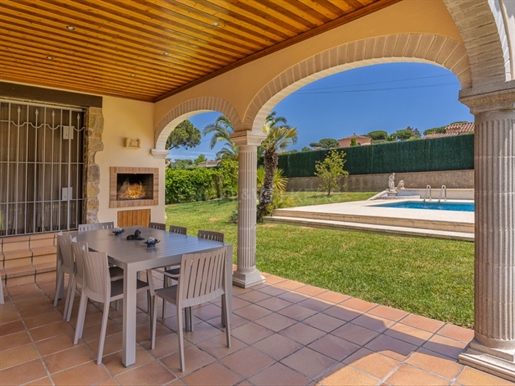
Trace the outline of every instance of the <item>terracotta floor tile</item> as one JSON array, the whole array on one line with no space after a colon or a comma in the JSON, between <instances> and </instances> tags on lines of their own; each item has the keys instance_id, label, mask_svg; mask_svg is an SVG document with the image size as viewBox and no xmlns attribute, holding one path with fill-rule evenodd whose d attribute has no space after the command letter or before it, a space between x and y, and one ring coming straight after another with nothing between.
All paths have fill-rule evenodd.
<instances>
[{"instance_id":1,"label":"terracotta floor tile","mask_svg":"<svg viewBox=\"0 0 515 386\"><path fill-rule=\"evenodd\" d=\"M252 291L238 296L240 299L251 302L252 303L256 303L270 297L271 296L267 294L262 292L256 291Z\"/></svg>"},{"instance_id":2,"label":"terracotta floor tile","mask_svg":"<svg viewBox=\"0 0 515 386\"><path fill-rule=\"evenodd\" d=\"M184 338L193 343L198 343L204 340L209 339L217 335L224 334L226 333L217 328L210 324L204 322L198 323L194 325L194 331L190 332L184 332Z\"/></svg>"},{"instance_id":3,"label":"terracotta floor tile","mask_svg":"<svg viewBox=\"0 0 515 386\"><path fill-rule=\"evenodd\" d=\"M122 352L120 351L103 357L102 363L109 371L112 375L117 375L130 370L134 367L138 367L142 365L150 362L154 360L154 357L151 356L147 350L137 345L136 350L136 363L128 368L123 365L122 360Z\"/></svg>"},{"instance_id":4,"label":"terracotta floor tile","mask_svg":"<svg viewBox=\"0 0 515 386\"><path fill-rule=\"evenodd\" d=\"M34 341L38 341L50 338L65 333L74 333L74 330L70 324L62 320L57 322L49 324L29 330L30 335Z\"/></svg>"},{"instance_id":5,"label":"terracotta floor tile","mask_svg":"<svg viewBox=\"0 0 515 386\"><path fill-rule=\"evenodd\" d=\"M378 306L371 309L366 313L369 314L378 316L395 321L397 321L403 318L408 315L408 313L402 310L395 309L390 307L379 305Z\"/></svg>"},{"instance_id":6,"label":"terracotta floor tile","mask_svg":"<svg viewBox=\"0 0 515 386\"><path fill-rule=\"evenodd\" d=\"M220 362L243 377L246 378L266 368L275 362L273 359L252 347L247 347L237 352L224 357Z\"/></svg>"},{"instance_id":7,"label":"terracotta floor tile","mask_svg":"<svg viewBox=\"0 0 515 386\"><path fill-rule=\"evenodd\" d=\"M303 323L307 324L311 326L327 332L332 331L340 327L346 323L341 320L328 315L322 313L318 313L304 320Z\"/></svg>"},{"instance_id":8,"label":"terracotta floor tile","mask_svg":"<svg viewBox=\"0 0 515 386\"><path fill-rule=\"evenodd\" d=\"M420 350L412 354L406 361L406 363L439 375L450 380L454 379L462 370L464 366L458 363L454 360L434 352L423 349Z\"/></svg>"},{"instance_id":9,"label":"terracotta floor tile","mask_svg":"<svg viewBox=\"0 0 515 386\"><path fill-rule=\"evenodd\" d=\"M26 307L28 308L23 308L19 309L19 313L22 318L28 318L36 316L40 316L46 313L55 311L55 308L52 303L49 302L48 299L44 299L44 304L31 304Z\"/></svg>"},{"instance_id":10,"label":"terracotta floor tile","mask_svg":"<svg viewBox=\"0 0 515 386\"><path fill-rule=\"evenodd\" d=\"M250 305L233 311L234 315L235 314L245 318L249 320L255 320L263 317L270 314L271 312L273 312L268 309L255 304Z\"/></svg>"},{"instance_id":11,"label":"terracotta floor tile","mask_svg":"<svg viewBox=\"0 0 515 386\"><path fill-rule=\"evenodd\" d=\"M24 345L17 345L8 350L4 350L0 352L0 370L4 370L4 369L25 363L39 358L38 354L34 347L32 343L29 343Z\"/></svg>"},{"instance_id":12,"label":"terracotta floor tile","mask_svg":"<svg viewBox=\"0 0 515 386\"><path fill-rule=\"evenodd\" d=\"M417 346L421 346L427 339L431 338L434 334L431 332L411 326L400 323L397 323L385 332L384 334L395 338L412 344Z\"/></svg>"},{"instance_id":13,"label":"terracotta floor tile","mask_svg":"<svg viewBox=\"0 0 515 386\"><path fill-rule=\"evenodd\" d=\"M423 344L423 348L440 353L453 358L457 359L459 355L464 349L467 345L467 343L463 342L437 335L434 335L431 339Z\"/></svg>"},{"instance_id":14,"label":"terracotta floor tile","mask_svg":"<svg viewBox=\"0 0 515 386\"><path fill-rule=\"evenodd\" d=\"M201 369L183 377L181 377L182 382L187 385L234 385L243 380L241 376L235 373L219 363L215 362L206 366Z\"/></svg>"},{"instance_id":15,"label":"terracotta floor tile","mask_svg":"<svg viewBox=\"0 0 515 386\"><path fill-rule=\"evenodd\" d=\"M304 376L280 363L275 363L275 364L263 370L250 378L249 379L250 382L255 385L268 385L272 386L283 385L293 385L297 386L300 385L304 385L310 383L310 379Z\"/></svg>"},{"instance_id":16,"label":"terracotta floor tile","mask_svg":"<svg viewBox=\"0 0 515 386\"><path fill-rule=\"evenodd\" d=\"M276 360L280 360L285 357L297 351L303 347L303 345L291 339L279 334L274 334L254 344L253 346Z\"/></svg>"},{"instance_id":17,"label":"terracotta floor tile","mask_svg":"<svg viewBox=\"0 0 515 386\"><path fill-rule=\"evenodd\" d=\"M21 320L21 316L19 315L18 310L5 308L5 309L0 310L0 325L2 324L9 323Z\"/></svg>"},{"instance_id":18,"label":"terracotta floor tile","mask_svg":"<svg viewBox=\"0 0 515 386\"><path fill-rule=\"evenodd\" d=\"M212 318L221 316L221 309L220 307L213 304L206 304L199 307L195 307L193 311L195 317L205 321Z\"/></svg>"},{"instance_id":19,"label":"terracotta floor tile","mask_svg":"<svg viewBox=\"0 0 515 386\"><path fill-rule=\"evenodd\" d=\"M231 348L227 347L226 342L226 338L225 334L221 334L216 336L212 338L201 342L197 345L200 349L204 351L213 357L219 359L224 357L232 353L240 350L249 346L231 335Z\"/></svg>"},{"instance_id":20,"label":"terracotta floor tile","mask_svg":"<svg viewBox=\"0 0 515 386\"><path fill-rule=\"evenodd\" d=\"M315 298L309 298L299 302L298 305L311 309L317 312L321 312L326 309L332 306L332 304L326 302Z\"/></svg>"},{"instance_id":21,"label":"terracotta floor tile","mask_svg":"<svg viewBox=\"0 0 515 386\"><path fill-rule=\"evenodd\" d=\"M184 350L184 357L186 369L185 369L184 373L181 373L180 368L180 358L179 351L167 356L160 358L161 363L171 371L172 373L177 374L182 376L192 372L205 366L210 363L214 362L215 358L195 346L190 346Z\"/></svg>"},{"instance_id":22,"label":"terracotta floor tile","mask_svg":"<svg viewBox=\"0 0 515 386\"><path fill-rule=\"evenodd\" d=\"M341 361L358 350L360 346L332 335L326 335L322 337L311 343L308 347L317 351L336 360Z\"/></svg>"},{"instance_id":23,"label":"terracotta floor tile","mask_svg":"<svg viewBox=\"0 0 515 386\"><path fill-rule=\"evenodd\" d=\"M63 334L39 341L35 343L41 355L44 356L52 354L73 347L74 333L70 332L66 332Z\"/></svg>"},{"instance_id":24,"label":"terracotta floor tile","mask_svg":"<svg viewBox=\"0 0 515 386\"><path fill-rule=\"evenodd\" d=\"M449 381L444 378L431 374L425 371L412 366L406 364L402 364L399 369L386 379L385 382L392 385L413 385L415 379L417 385L449 385Z\"/></svg>"},{"instance_id":25,"label":"terracotta floor tile","mask_svg":"<svg viewBox=\"0 0 515 386\"><path fill-rule=\"evenodd\" d=\"M402 361L413 352L417 350L417 346L408 343L385 335L380 335L364 346L367 349L378 352L384 355L388 356L397 360Z\"/></svg>"},{"instance_id":26,"label":"terracotta floor tile","mask_svg":"<svg viewBox=\"0 0 515 386\"><path fill-rule=\"evenodd\" d=\"M271 296L276 296L284 293L285 291L284 289L278 288L274 286L267 284L266 284L259 288L258 289L259 291Z\"/></svg>"},{"instance_id":27,"label":"terracotta floor tile","mask_svg":"<svg viewBox=\"0 0 515 386\"><path fill-rule=\"evenodd\" d=\"M457 384L472 386L492 386L509 385L513 385L514 383L508 381L493 375L485 373L475 369L469 367L465 367L456 380Z\"/></svg>"},{"instance_id":28,"label":"terracotta floor tile","mask_svg":"<svg viewBox=\"0 0 515 386\"><path fill-rule=\"evenodd\" d=\"M294 340L304 345L308 344L326 334L325 332L316 328L310 326L303 323L297 323L279 332L279 334Z\"/></svg>"},{"instance_id":29,"label":"terracotta floor tile","mask_svg":"<svg viewBox=\"0 0 515 386\"><path fill-rule=\"evenodd\" d=\"M346 307L354 309L362 312L366 312L377 306L377 304L368 302L357 298L351 298L339 304Z\"/></svg>"},{"instance_id":30,"label":"terracotta floor tile","mask_svg":"<svg viewBox=\"0 0 515 386\"><path fill-rule=\"evenodd\" d=\"M63 320L63 314L55 309L42 315L32 316L33 317L24 318L24 322L27 328L30 329L40 327L51 323L58 322Z\"/></svg>"},{"instance_id":31,"label":"terracotta floor tile","mask_svg":"<svg viewBox=\"0 0 515 386\"><path fill-rule=\"evenodd\" d=\"M344 321L351 321L362 315L359 311L353 310L353 309L342 306L342 304L340 304L328 308L323 311L324 314L340 319Z\"/></svg>"},{"instance_id":32,"label":"terracotta floor tile","mask_svg":"<svg viewBox=\"0 0 515 386\"><path fill-rule=\"evenodd\" d=\"M409 314L399 322L412 326L432 332L435 332L441 328L444 324L443 322L412 314Z\"/></svg>"},{"instance_id":33,"label":"terracotta floor tile","mask_svg":"<svg viewBox=\"0 0 515 386\"><path fill-rule=\"evenodd\" d=\"M257 303L257 305L263 307L272 311L277 311L285 308L291 305L292 305L292 303L282 299L280 299L276 297L271 297L269 298L264 300Z\"/></svg>"},{"instance_id":34,"label":"terracotta floor tile","mask_svg":"<svg viewBox=\"0 0 515 386\"><path fill-rule=\"evenodd\" d=\"M293 304L289 306L278 311L278 313L291 318L298 321L301 321L308 317L313 315L317 313L317 312L305 307L303 307L297 304Z\"/></svg>"},{"instance_id":35,"label":"terracotta floor tile","mask_svg":"<svg viewBox=\"0 0 515 386\"><path fill-rule=\"evenodd\" d=\"M104 381L110 378L110 375L102 365L98 365L94 361L51 375L56 385L90 385Z\"/></svg>"},{"instance_id":36,"label":"terracotta floor tile","mask_svg":"<svg viewBox=\"0 0 515 386\"><path fill-rule=\"evenodd\" d=\"M241 299L237 297L233 297L232 302L232 306L233 312L238 309L244 307L251 305L252 303L245 300Z\"/></svg>"},{"instance_id":37,"label":"terracotta floor tile","mask_svg":"<svg viewBox=\"0 0 515 386\"><path fill-rule=\"evenodd\" d=\"M279 295L276 296L279 298L288 301L292 303L297 303L303 301L307 299L307 297L301 294L296 293L288 291L285 292Z\"/></svg>"},{"instance_id":38,"label":"terracotta floor tile","mask_svg":"<svg viewBox=\"0 0 515 386\"><path fill-rule=\"evenodd\" d=\"M334 365L337 361L316 351L306 347L281 360L282 363L302 374L312 379L317 377L328 368Z\"/></svg>"},{"instance_id":39,"label":"terracotta floor tile","mask_svg":"<svg viewBox=\"0 0 515 386\"><path fill-rule=\"evenodd\" d=\"M375 331L370 330L357 325L353 323L346 323L346 324L335 330L330 333L334 335L361 346L364 345L380 334Z\"/></svg>"},{"instance_id":40,"label":"terracotta floor tile","mask_svg":"<svg viewBox=\"0 0 515 386\"><path fill-rule=\"evenodd\" d=\"M266 328L255 323L249 323L242 326L232 330L232 336L233 336L248 344L252 344L268 336L273 334L273 331Z\"/></svg>"},{"instance_id":41,"label":"terracotta floor tile","mask_svg":"<svg viewBox=\"0 0 515 386\"><path fill-rule=\"evenodd\" d=\"M327 292L327 290L309 285L306 285L295 289L295 293L296 292L307 295L311 297L319 297L316 295L319 295L325 292Z\"/></svg>"},{"instance_id":42,"label":"terracotta floor tile","mask_svg":"<svg viewBox=\"0 0 515 386\"><path fill-rule=\"evenodd\" d=\"M350 298L350 296L335 292L331 291L326 291L314 296L314 297L333 304L337 304L342 302Z\"/></svg>"},{"instance_id":43,"label":"terracotta floor tile","mask_svg":"<svg viewBox=\"0 0 515 386\"><path fill-rule=\"evenodd\" d=\"M304 285L306 284L295 281L289 280L286 280L275 283L275 287L284 289L289 290L294 290L301 287L306 286Z\"/></svg>"},{"instance_id":44,"label":"terracotta floor tile","mask_svg":"<svg viewBox=\"0 0 515 386\"><path fill-rule=\"evenodd\" d=\"M10 349L18 345L24 345L32 342L29 335L27 331L24 330L16 333L2 336L0 336L0 352L6 350Z\"/></svg>"},{"instance_id":45,"label":"terracotta floor tile","mask_svg":"<svg viewBox=\"0 0 515 386\"><path fill-rule=\"evenodd\" d=\"M82 339L86 342L89 342L100 339L100 325L87 325L84 327ZM108 320L106 331L106 337L115 334L119 333L123 330L120 326L114 323L110 320Z\"/></svg>"},{"instance_id":46,"label":"terracotta floor tile","mask_svg":"<svg viewBox=\"0 0 515 386\"><path fill-rule=\"evenodd\" d=\"M12 367L0 371L0 379L2 384L7 385L18 385L27 383L48 376L40 360L39 359L28 362Z\"/></svg>"},{"instance_id":47,"label":"terracotta floor tile","mask_svg":"<svg viewBox=\"0 0 515 386\"><path fill-rule=\"evenodd\" d=\"M156 337L156 343L154 349L150 349L150 341L143 343L143 347L148 350L148 351L153 357L158 358L169 355L179 350L178 341L178 335L175 333L171 333L166 335L160 336L158 340ZM185 340L185 348L189 347L192 344L187 340Z\"/></svg>"},{"instance_id":48,"label":"terracotta floor tile","mask_svg":"<svg viewBox=\"0 0 515 386\"><path fill-rule=\"evenodd\" d=\"M280 282L285 281L285 279L281 277L269 274L263 273L261 274L266 277L266 284L275 284Z\"/></svg>"},{"instance_id":49,"label":"terracotta floor tile","mask_svg":"<svg viewBox=\"0 0 515 386\"><path fill-rule=\"evenodd\" d=\"M135 368L116 376L116 380L122 385L161 385L169 382L175 379L177 377L170 372L167 368L157 361L154 361L139 367Z\"/></svg>"},{"instance_id":50,"label":"terracotta floor tile","mask_svg":"<svg viewBox=\"0 0 515 386\"><path fill-rule=\"evenodd\" d=\"M296 323L296 321L292 319L282 315L275 313L266 316L254 322L265 327L273 331L277 332L292 325Z\"/></svg>"},{"instance_id":51,"label":"terracotta floor tile","mask_svg":"<svg viewBox=\"0 0 515 386\"><path fill-rule=\"evenodd\" d=\"M379 379L383 379L384 378L398 367L402 363L394 359L366 349L360 349L353 354L346 358L343 362L350 366Z\"/></svg>"},{"instance_id":52,"label":"terracotta floor tile","mask_svg":"<svg viewBox=\"0 0 515 386\"><path fill-rule=\"evenodd\" d=\"M5 323L0 325L0 336L4 336L20 332L21 331L25 331L25 327L21 320L12 321L12 322Z\"/></svg>"},{"instance_id":53,"label":"terracotta floor tile","mask_svg":"<svg viewBox=\"0 0 515 386\"><path fill-rule=\"evenodd\" d=\"M382 318L382 317L365 314L358 317L351 322L353 323L366 328L380 333L386 331L390 327L396 323L391 320Z\"/></svg>"},{"instance_id":54,"label":"terracotta floor tile","mask_svg":"<svg viewBox=\"0 0 515 386\"><path fill-rule=\"evenodd\" d=\"M45 356L43 360L48 370L51 374L65 370L95 360L96 358L95 354L84 344L80 344L69 349Z\"/></svg>"},{"instance_id":55,"label":"terracotta floor tile","mask_svg":"<svg viewBox=\"0 0 515 386\"><path fill-rule=\"evenodd\" d=\"M109 355L122 350L122 332L108 336L106 336L104 344L103 352L102 356ZM98 353L99 339L86 343L91 349L94 353L96 358Z\"/></svg>"},{"instance_id":56,"label":"terracotta floor tile","mask_svg":"<svg viewBox=\"0 0 515 386\"><path fill-rule=\"evenodd\" d=\"M336 385L340 386L347 385L378 385L378 379L374 378L369 375L363 373L351 367L346 366L342 366L335 369L317 380L320 385Z\"/></svg>"},{"instance_id":57,"label":"terracotta floor tile","mask_svg":"<svg viewBox=\"0 0 515 386\"><path fill-rule=\"evenodd\" d=\"M28 383L27 382L26 386L53 386L51 379L47 376Z\"/></svg>"},{"instance_id":58,"label":"terracotta floor tile","mask_svg":"<svg viewBox=\"0 0 515 386\"><path fill-rule=\"evenodd\" d=\"M441 329L437 331L437 334L450 338L468 343L473 339L474 335L474 330L461 327L449 324L445 324Z\"/></svg>"}]
</instances>

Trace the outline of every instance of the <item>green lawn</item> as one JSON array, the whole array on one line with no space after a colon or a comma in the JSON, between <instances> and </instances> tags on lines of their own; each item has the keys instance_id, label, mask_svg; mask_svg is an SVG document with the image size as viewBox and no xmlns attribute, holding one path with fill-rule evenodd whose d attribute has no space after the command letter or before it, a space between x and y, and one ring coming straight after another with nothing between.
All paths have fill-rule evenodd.
<instances>
[{"instance_id":1,"label":"green lawn","mask_svg":"<svg viewBox=\"0 0 515 386\"><path fill-rule=\"evenodd\" d=\"M473 326L473 287L474 243L414 237L404 237L311 228L287 225L257 224L257 268L261 271L357 297L361 299L392 307L469 328ZM218 200L216 201L177 204L166 206L167 224L187 226L189 234L194 235L198 229L209 229L225 233L227 242L237 244L237 225L228 221L229 216L237 207L237 200ZM337 193L328 197L319 193L292 193L296 205L362 200L370 197L374 193ZM236 262L236 247L233 258Z\"/></svg>"}]
</instances>

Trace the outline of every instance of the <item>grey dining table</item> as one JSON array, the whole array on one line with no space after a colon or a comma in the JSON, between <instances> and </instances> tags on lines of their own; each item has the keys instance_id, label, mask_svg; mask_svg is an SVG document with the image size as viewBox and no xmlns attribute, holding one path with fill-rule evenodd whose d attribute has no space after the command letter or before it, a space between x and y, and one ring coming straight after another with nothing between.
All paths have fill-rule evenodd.
<instances>
[{"instance_id":1,"label":"grey dining table","mask_svg":"<svg viewBox=\"0 0 515 386\"><path fill-rule=\"evenodd\" d=\"M223 246L227 247L227 268L226 273L231 284L232 268L232 244L223 243L164 231L141 226L125 227L123 234L116 235L109 229L85 231L76 233L77 241L87 242L90 250L106 252L110 262L124 269L123 327L122 362L127 367L135 363L136 359L136 320L137 306L136 280L138 271L167 266L179 265L183 254L203 252ZM229 311L230 316L232 313L232 285L228 286L227 292ZM143 242L151 236L161 241L153 247L149 247ZM141 236L145 240L128 240L127 235L133 235L137 229L141 231Z\"/></svg>"}]
</instances>

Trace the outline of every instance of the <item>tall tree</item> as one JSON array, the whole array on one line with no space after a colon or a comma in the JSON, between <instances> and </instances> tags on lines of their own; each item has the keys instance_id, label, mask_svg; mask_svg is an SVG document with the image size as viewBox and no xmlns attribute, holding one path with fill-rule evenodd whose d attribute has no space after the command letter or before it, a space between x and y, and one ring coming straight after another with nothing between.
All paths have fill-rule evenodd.
<instances>
[{"instance_id":1,"label":"tall tree","mask_svg":"<svg viewBox=\"0 0 515 386\"><path fill-rule=\"evenodd\" d=\"M345 153L333 150L328 152L324 161L316 161L315 166L315 175L319 177L321 180L320 188L328 193L326 194L330 197L331 192L339 188L341 179L348 176L348 172L344 170L345 158Z\"/></svg>"},{"instance_id":2,"label":"tall tree","mask_svg":"<svg viewBox=\"0 0 515 386\"><path fill-rule=\"evenodd\" d=\"M273 200L273 187L274 175L278 162L278 151L283 150L288 146L295 143L298 140L297 129L288 125L286 118L278 116L274 110L266 118L263 130L267 135L266 139L262 142L261 146L264 151L264 161L265 175L262 188L261 188L259 201L257 211L257 217L258 221L262 221L263 217L269 213Z\"/></svg>"},{"instance_id":3,"label":"tall tree","mask_svg":"<svg viewBox=\"0 0 515 386\"><path fill-rule=\"evenodd\" d=\"M388 134L386 131L380 130L375 130L377 131L372 131L365 135L367 136L371 138L372 138L372 142L377 141L386 141L388 138Z\"/></svg>"},{"instance_id":4,"label":"tall tree","mask_svg":"<svg viewBox=\"0 0 515 386\"><path fill-rule=\"evenodd\" d=\"M184 120L173 130L167 139L166 145L166 149L172 149L176 148L183 147L187 149L192 148L200 144L201 134L199 130L188 120Z\"/></svg>"},{"instance_id":5,"label":"tall tree","mask_svg":"<svg viewBox=\"0 0 515 386\"><path fill-rule=\"evenodd\" d=\"M216 153L217 159L237 159L238 150L236 145L234 143L230 138L230 134L234 132L232 124L228 118L224 115L220 115L216 120L214 124L207 125L203 131L203 136L213 133L210 142L210 148L213 149L220 141L225 143L222 149Z\"/></svg>"},{"instance_id":6,"label":"tall tree","mask_svg":"<svg viewBox=\"0 0 515 386\"><path fill-rule=\"evenodd\" d=\"M328 138L324 138L319 140L319 142L314 142L309 144L310 147L315 148L327 149L336 148L338 147L338 142L336 139Z\"/></svg>"}]
</instances>

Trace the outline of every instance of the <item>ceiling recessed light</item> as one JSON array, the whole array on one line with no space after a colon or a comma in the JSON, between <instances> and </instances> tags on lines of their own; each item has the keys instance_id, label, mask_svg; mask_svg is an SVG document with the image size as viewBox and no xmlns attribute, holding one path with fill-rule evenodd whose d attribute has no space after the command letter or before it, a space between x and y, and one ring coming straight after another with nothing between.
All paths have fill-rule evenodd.
<instances>
[{"instance_id":1,"label":"ceiling recessed light","mask_svg":"<svg viewBox=\"0 0 515 386\"><path fill-rule=\"evenodd\" d=\"M215 27L218 27L220 24L218 22L214 22L212 25Z\"/></svg>"},{"instance_id":2,"label":"ceiling recessed light","mask_svg":"<svg viewBox=\"0 0 515 386\"><path fill-rule=\"evenodd\" d=\"M131 77L136 77L136 75L135 74L131 74Z\"/></svg>"},{"instance_id":3,"label":"ceiling recessed light","mask_svg":"<svg viewBox=\"0 0 515 386\"><path fill-rule=\"evenodd\" d=\"M169 56L169 52L164 52L163 55L165 56Z\"/></svg>"},{"instance_id":4,"label":"ceiling recessed light","mask_svg":"<svg viewBox=\"0 0 515 386\"><path fill-rule=\"evenodd\" d=\"M70 25L69 24L66 28L71 31L75 30L75 27Z\"/></svg>"},{"instance_id":5,"label":"ceiling recessed light","mask_svg":"<svg viewBox=\"0 0 515 386\"><path fill-rule=\"evenodd\" d=\"M51 56L49 56L45 57L49 60L53 60L55 58Z\"/></svg>"}]
</instances>

